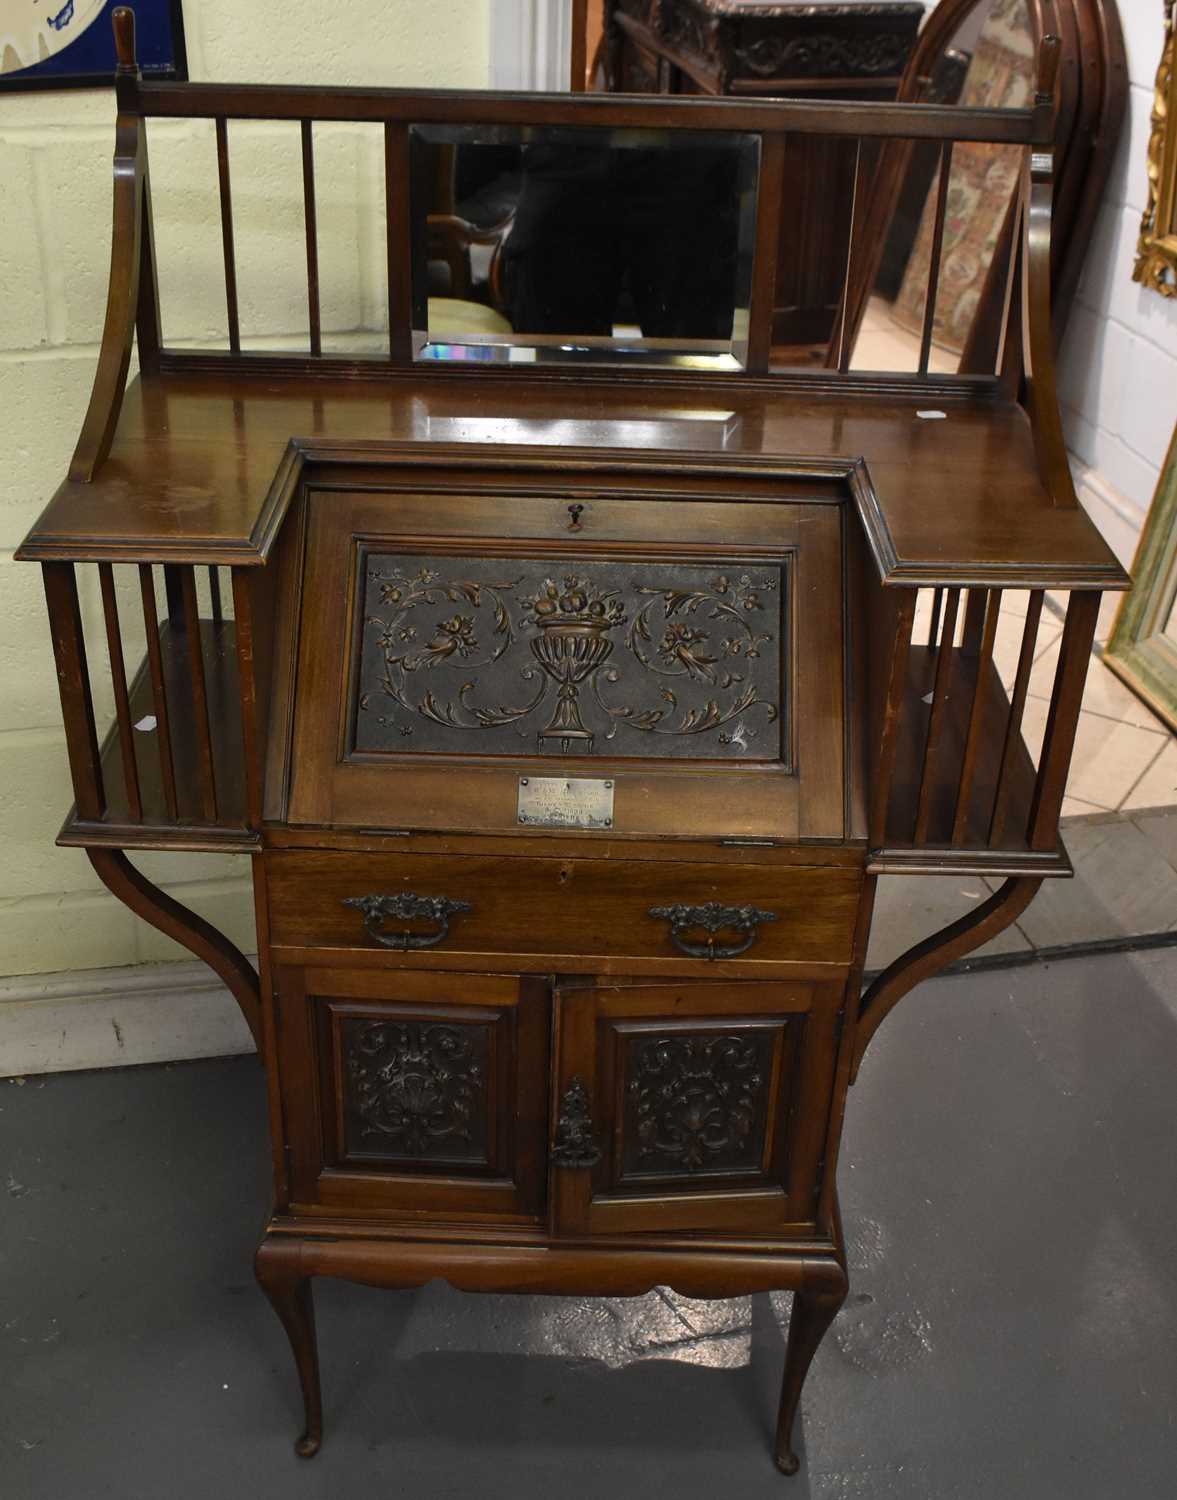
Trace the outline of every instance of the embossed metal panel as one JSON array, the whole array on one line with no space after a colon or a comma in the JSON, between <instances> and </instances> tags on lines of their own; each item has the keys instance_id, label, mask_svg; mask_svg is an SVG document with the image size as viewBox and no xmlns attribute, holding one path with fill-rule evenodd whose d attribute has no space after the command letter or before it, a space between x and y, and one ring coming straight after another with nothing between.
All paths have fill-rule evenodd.
<instances>
[{"instance_id":1,"label":"embossed metal panel","mask_svg":"<svg viewBox=\"0 0 1177 1500\"><path fill-rule=\"evenodd\" d=\"M356 753L566 754L731 761L780 761L784 740L787 567L783 564L719 564L469 557L361 551L358 595L362 607L352 750Z\"/></svg>"},{"instance_id":2,"label":"embossed metal panel","mask_svg":"<svg viewBox=\"0 0 1177 1500\"><path fill-rule=\"evenodd\" d=\"M340 1036L343 1053L343 1148L346 1159L368 1156L406 1162L488 1164L488 1060L491 1044L491 1026L487 1023L434 1022L421 1020L374 1020L350 1015L341 1019Z\"/></svg>"}]
</instances>

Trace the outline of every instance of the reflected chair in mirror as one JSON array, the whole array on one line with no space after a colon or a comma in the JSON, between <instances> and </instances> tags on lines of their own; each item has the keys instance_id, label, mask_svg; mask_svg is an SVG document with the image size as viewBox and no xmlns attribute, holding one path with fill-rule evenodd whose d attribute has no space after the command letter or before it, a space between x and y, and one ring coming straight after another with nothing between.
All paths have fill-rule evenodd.
<instances>
[{"instance_id":1,"label":"reflected chair in mirror","mask_svg":"<svg viewBox=\"0 0 1177 1500\"><path fill-rule=\"evenodd\" d=\"M1052 250L1052 298L1056 341L1064 330L1107 181L1126 106L1128 82L1122 33L1115 0L941 0L921 33L897 93L901 102L934 102L947 59L977 32L959 101L964 107L1021 108L1032 93L1035 52L1046 34L1059 35L1063 49L1056 91L1054 238ZM999 144L963 143L941 156L949 171L942 191L940 168L926 191L919 229L903 279L889 266L890 316L899 328L949 352L962 373L992 373L998 364L1012 249L1016 241L1017 177L1015 157ZM910 190L917 159L909 142L886 144L863 211L862 251L849 271L845 317L850 362L871 298L880 292L880 274L897 212ZM831 344L826 364L837 365L840 350ZM931 283L937 287L934 302L925 295Z\"/></svg>"},{"instance_id":2,"label":"reflected chair in mirror","mask_svg":"<svg viewBox=\"0 0 1177 1500\"><path fill-rule=\"evenodd\" d=\"M484 333L510 333L502 281L502 252L515 220L519 183L515 149L507 148L489 153L442 143L433 147L426 224L430 314L430 326L441 332L478 330Z\"/></svg>"}]
</instances>

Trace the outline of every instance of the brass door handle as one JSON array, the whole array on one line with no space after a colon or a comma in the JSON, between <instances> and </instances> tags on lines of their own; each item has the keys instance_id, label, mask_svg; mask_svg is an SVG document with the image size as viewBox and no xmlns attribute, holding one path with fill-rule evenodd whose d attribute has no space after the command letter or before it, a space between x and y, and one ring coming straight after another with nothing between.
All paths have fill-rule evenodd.
<instances>
[{"instance_id":1,"label":"brass door handle","mask_svg":"<svg viewBox=\"0 0 1177 1500\"><path fill-rule=\"evenodd\" d=\"M670 922L670 937L675 947L688 956L711 960L736 958L748 951L756 940L761 924L778 921L777 913L747 905L736 907L710 902L696 907L680 904L650 908L648 914L653 918ZM726 930L743 934L739 941L723 944L716 941L716 935ZM685 935L695 929L701 929L709 935L702 941L690 939Z\"/></svg>"},{"instance_id":2,"label":"brass door handle","mask_svg":"<svg viewBox=\"0 0 1177 1500\"><path fill-rule=\"evenodd\" d=\"M373 940L387 948L403 951L433 947L448 937L450 917L472 911L470 903L443 897L421 897L409 892L394 895L375 894L344 899L342 903L363 913L365 930ZM383 930L385 923L392 921L408 922L423 919L436 923L436 931L414 932L406 926L396 933Z\"/></svg>"},{"instance_id":3,"label":"brass door handle","mask_svg":"<svg viewBox=\"0 0 1177 1500\"><path fill-rule=\"evenodd\" d=\"M602 1153L595 1140L587 1090L582 1078L575 1075L561 1100L555 1132L550 1151L550 1161L555 1166L577 1169L591 1168L600 1161Z\"/></svg>"}]
</instances>

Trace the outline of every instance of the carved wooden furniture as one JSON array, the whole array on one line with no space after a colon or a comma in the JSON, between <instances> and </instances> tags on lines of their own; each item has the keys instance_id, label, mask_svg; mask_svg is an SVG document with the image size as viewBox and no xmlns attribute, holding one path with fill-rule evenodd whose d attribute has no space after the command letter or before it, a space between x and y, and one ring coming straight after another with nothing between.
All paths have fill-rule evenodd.
<instances>
[{"instance_id":1,"label":"carved wooden furniture","mask_svg":"<svg viewBox=\"0 0 1177 1500\"><path fill-rule=\"evenodd\" d=\"M20 551L43 568L76 800L61 834L132 909L206 959L238 998L267 1066L275 1196L256 1271L291 1340L306 1407L300 1454L318 1450L323 1421L310 1288L318 1275L407 1288L440 1276L467 1290L637 1294L663 1283L696 1297L794 1291L775 1458L786 1474L798 1467L792 1431L807 1367L848 1290L835 1173L847 1089L879 1024L912 985L1003 929L1048 878L1069 873L1057 826L1101 591L1127 582L1071 490L1055 398L1049 305L1053 45L1045 46L1034 108L1006 113L871 103L540 96L149 83L136 75L130 13L120 10L114 238L108 311L92 399L69 473ZM647 364L602 346L591 360L537 341L520 364L445 357L412 339L412 145L417 130L615 131L623 144L697 130L756 139L760 160L746 348L713 363L654 346ZM1024 223L1000 369L982 377L768 373L785 135L802 131L832 139L1001 140L1024 154ZM245 352L237 311L227 119L375 120L384 126L391 323L387 356L326 354L319 334L312 131L305 128L309 354ZM144 119L216 121L229 338L222 353L162 344ZM260 968L134 868L143 849L239 851L253 863ZM876 880L893 872L1001 881L993 897L861 986ZM1041 737L1030 731L1027 695L1047 589L1068 601L1052 696ZM141 614L143 661L128 659ZM141 373L125 384L133 340Z\"/></svg>"},{"instance_id":2,"label":"carved wooden furniture","mask_svg":"<svg viewBox=\"0 0 1177 1500\"><path fill-rule=\"evenodd\" d=\"M925 10L923 0L699 0L605 0L605 28L608 87L625 92L787 96L811 99L893 100ZM782 196L783 234L780 241L772 340L790 362L824 354L836 326L850 226L849 212L857 146L854 141L806 133L786 141Z\"/></svg>"}]
</instances>

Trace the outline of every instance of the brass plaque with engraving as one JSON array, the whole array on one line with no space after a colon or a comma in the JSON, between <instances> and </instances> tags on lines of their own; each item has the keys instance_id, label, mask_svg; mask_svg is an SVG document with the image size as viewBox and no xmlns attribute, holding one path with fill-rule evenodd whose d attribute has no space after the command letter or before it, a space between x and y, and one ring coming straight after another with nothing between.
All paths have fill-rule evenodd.
<instances>
[{"instance_id":1,"label":"brass plaque with engraving","mask_svg":"<svg viewBox=\"0 0 1177 1500\"><path fill-rule=\"evenodd\" d=\"M611 779L520 777L518 785L517 815L519 824L532 826L585 828L609 828L613 826L614 784Z\"/></svg>"}]
</instances>

